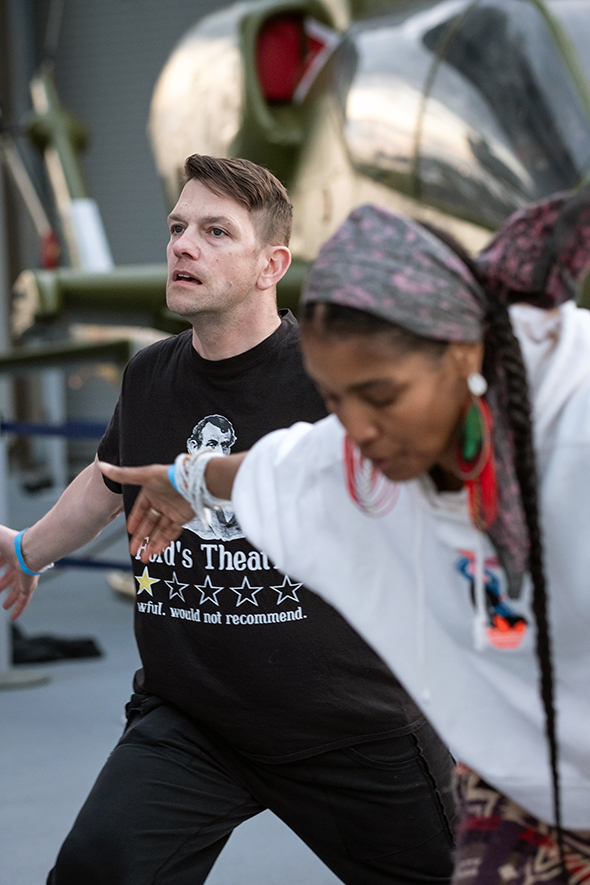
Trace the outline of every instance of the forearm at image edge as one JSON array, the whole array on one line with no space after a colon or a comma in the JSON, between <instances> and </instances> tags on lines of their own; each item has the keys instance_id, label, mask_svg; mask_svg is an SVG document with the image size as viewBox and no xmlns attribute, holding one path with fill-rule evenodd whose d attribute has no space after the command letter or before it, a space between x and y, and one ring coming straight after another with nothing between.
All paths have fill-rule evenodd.
<instances>
[{"instance_id":1,"label":"forearm at image edge","mask_svg":"<svg viewBox=\"0 0 590 885\"><path fill-rule=\"evenodd\" d=\"M113 492L106 486L96 460L84 470L69 485L51 510L27 530L22 540L22 551L25 563L31 570L38 571L47 565L72 553L93 539L123 511L123 497Z\"/></svg>"},{"instance_id":2,"label":"forearm at image edge","mask_svg":"<svg viewBox=\"0 0 590 885\"><path fill-rule=\"evenodd\" d=\"M230 500L236 475L248 452L246 451L240 453L232 454L223 458L212 458L207 465L205 471L205 482L210 493L216 497L223 499Z\"/></svg>"}]
</instances>

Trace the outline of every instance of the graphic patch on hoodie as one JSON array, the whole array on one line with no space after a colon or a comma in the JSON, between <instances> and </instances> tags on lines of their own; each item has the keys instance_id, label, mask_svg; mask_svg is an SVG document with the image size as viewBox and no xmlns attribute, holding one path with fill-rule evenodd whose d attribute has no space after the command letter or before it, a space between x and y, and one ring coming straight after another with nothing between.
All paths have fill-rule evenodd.
<instances>
[{"instance_id":1,"label":"graphic patch on hoodie","mask_svg":"<svg viewBox=\"0 0 590 885\"><path fill-rule=\"evenodd\" d=\"M487 619L486 633L489 644L498 649L515 649L519 647L526 634L528 627L528 622L522 615L518 614L512 609L502 588L502 580L500 566L497 557L487 557L484 561L484 578ZM460 550L460 556L455 565L456 569L469 581L469 588L472 604L476 609L475 588L476 560L475 555L472 551Z\"/></svg>"}]
</instances>

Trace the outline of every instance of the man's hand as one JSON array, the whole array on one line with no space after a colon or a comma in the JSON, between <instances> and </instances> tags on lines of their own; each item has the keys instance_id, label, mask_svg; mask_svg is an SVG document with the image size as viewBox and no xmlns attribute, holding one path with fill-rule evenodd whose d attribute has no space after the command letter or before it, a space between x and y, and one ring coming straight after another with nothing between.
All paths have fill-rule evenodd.
<instances>
[{"instance_id":1,"label":"man's hand","mask_svg":"<svg viewBox=\"0 0 590 885\"><path fill-rule=\"evenodd\" d=\"M3 600L3 608L7 610L12 608L11 620L16 620L25 609L38 583L38 577L25 574L20 568L14 548L14 539L17 532L0 524L0 593L8 589L9 593Z\"/></svg>"},{"instance_id":2,"label":"man's hand","mask_svg":"<svg viewBox=\"0 0 590 885\"><path fill-rule=\"evenodd\" d=\"M151 465L143 467L118 467L105 462L99 462L99 469L110 479L121 484L136 485L142 487L127 521L128 532L132 536L129 547L131 555L135 555L149 537L148 545L142 551L140 557L143 562L148 562L150 556L160 554L181 534L184 525L194 517L194 512L190 505L173 487L168 477L168 465Z\"/></svg>"}]
</instances>

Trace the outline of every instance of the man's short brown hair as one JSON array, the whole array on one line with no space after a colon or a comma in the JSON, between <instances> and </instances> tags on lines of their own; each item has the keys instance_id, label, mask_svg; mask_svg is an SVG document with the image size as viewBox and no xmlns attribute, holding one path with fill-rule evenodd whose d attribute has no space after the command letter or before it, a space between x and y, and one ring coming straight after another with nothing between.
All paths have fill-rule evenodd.
<instances>
[{"instance_id":1,"label":"man's short brown hair","mask_svg":"<svg viewBox=\"0 0 590 885\"><path fill-rule=\"evenodd\" d=\"M292 223L292 206L286 190L279 180L266 169L245 159L237 158L218 158L195 154L188 157L185 163L185 175L187 181L194 179L199 181L213 193L219 196L227 196L232 198L250 212L259 238L263 245L289 245Z\"/></svg>"}]
</instances>

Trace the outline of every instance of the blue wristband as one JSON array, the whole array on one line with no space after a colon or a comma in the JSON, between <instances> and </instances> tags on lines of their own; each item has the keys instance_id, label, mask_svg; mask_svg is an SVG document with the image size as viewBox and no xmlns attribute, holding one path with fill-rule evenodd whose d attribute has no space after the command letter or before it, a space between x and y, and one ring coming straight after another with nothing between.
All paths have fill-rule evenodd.
<instances>
[{"instance_id":1,"label":"blue wristband","mask_svg":"<svg viewBox=\"0 0 590 885\"><path fill-rule=\"evenodd\" d=\"M26 566L22 553L22 537L26 530L26 529L19 532L14 539L14 548L21 570L26 574L32 576L36 576L41 574L53 566L53 563L47 566L40 571L33 571Z\"/></svg>"},{"instance_id":2,"label":"blue wristband","mask_svg":"<svg viewBox=\"0 0 590 885\"><path fill-rule=\"evenodd\" d=\"M174 463L169 466L167 473L169 480L176 491L179 492L179 490L176 481L176 464Z\"/></svg>"}]
</instances>

